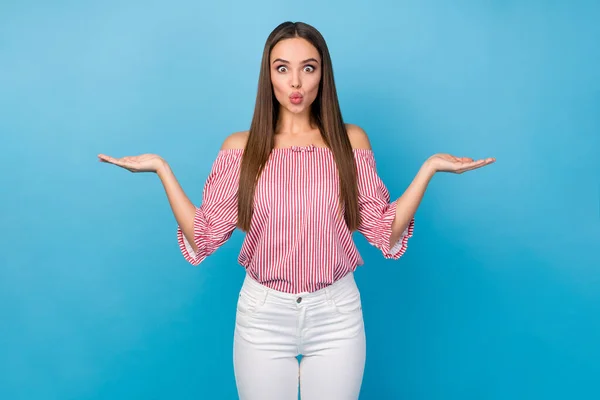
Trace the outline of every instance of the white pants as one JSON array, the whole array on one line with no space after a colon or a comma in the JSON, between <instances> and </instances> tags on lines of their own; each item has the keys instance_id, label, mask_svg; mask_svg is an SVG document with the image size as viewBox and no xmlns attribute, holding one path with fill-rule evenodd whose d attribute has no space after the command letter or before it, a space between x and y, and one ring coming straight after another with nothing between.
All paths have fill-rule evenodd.
<instances>
[{"instance_id":1,"label":"white pants","mask_svg":"<svg viewBox=\"0 0 600 400\"><path fill-rule=\"evenodd\" d=\"M302 400L353 400L358 398L363 376L366 354L365 334L360 295L353 274L349 274L328 287L312 293L290 294L272 290L246 276L238 300L234 341L234 369L239 398L243 400L297 400L299 387ZM297 355L302 355L301 363L297 360Z\"/></svg>"}]
</instances>

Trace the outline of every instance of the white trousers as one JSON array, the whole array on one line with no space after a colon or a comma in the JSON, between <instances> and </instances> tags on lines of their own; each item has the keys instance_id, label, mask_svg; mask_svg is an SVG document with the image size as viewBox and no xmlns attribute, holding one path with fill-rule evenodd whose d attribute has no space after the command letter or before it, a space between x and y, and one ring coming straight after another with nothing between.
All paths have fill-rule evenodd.
<instances>
[{"instance_id":1,"label":"white trousers","mask_svg":"<svg viewBox=\"0 0 600 400\"><path fill-rule=\"evenodd\" d=\"M366 355L366 341L360 295L352 272L328 287L312 293L291 294L272 290L246 276L240 292L237 306L233 356L236 383L240 400L298 400L298 389L302 400L354 400L358 398L362 382ZM299 364L298 354L303 356Z\"/></svg>"}]
</instances>

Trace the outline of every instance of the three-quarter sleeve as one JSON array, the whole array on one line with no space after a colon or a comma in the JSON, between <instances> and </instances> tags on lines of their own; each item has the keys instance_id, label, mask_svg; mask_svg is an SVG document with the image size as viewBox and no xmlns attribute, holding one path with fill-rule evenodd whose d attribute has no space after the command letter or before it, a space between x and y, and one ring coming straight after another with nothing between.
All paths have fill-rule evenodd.
<instances>
[{"instance_id":1,"label":"three-quarter sleeve","mask_svg":"<svg viewBox=\"0 0 600 400\"><path fill-rule=\"evenodd\" d=\"M377 172L373 151L369 149L354 149L358 175L359 209L361 221L358 230L367 240L370 244L381 250L385 258L394 259L400 258L406 252L408 240L413 235L414 219L413 217L397 242L390 248L390 239L397 206L397 199L390 203L390 193Z\"/></svg>"},{"instance_id":2,"label":"three-quarter sleeve","mask_svg":"<svg viewBox=\"0 0 600 400\"><path fill-rule=\"evenodd\" d=\"M243 150L235 149L220 150L204 185L201 205L196 207L193 226L194 235L193 240L198 250L195 252L183 232L180 226L177 227L177 238L180 249L185 259L193 265L198 265L207 257L213 253L231 237L237 225L237 207L240 165Z\"/></svg>"}]
</instances>

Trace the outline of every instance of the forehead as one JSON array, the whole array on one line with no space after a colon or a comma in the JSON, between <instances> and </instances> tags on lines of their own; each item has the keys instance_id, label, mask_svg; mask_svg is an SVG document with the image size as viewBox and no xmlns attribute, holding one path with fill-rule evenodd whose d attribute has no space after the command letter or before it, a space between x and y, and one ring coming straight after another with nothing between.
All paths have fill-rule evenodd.
<instances>
[{"instance_id":1,"label":"forehead","mask_svg":"<svg viewBox=\"0 0 600 400\"><path fill-rule=\"evenodd\" d=\"M320 61L318 50L308 41L302 38L293 38L289 39L286 39L279 42L274 46L271 52L271 61L279 58L292 62L290 63L299 62L310 58L314 58Z\"/></svg>"}]
</instances>

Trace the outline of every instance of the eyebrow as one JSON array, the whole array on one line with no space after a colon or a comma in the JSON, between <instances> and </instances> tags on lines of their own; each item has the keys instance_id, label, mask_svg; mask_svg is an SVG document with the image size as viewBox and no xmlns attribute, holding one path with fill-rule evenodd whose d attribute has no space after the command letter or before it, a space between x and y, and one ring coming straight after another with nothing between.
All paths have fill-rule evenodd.
<instances>
[{"instance_id":1,"label":"eyebrow","mask_svg":"<svg viewBox=\"0 0 600 400\"><path fill-rule=\"evenodd\" d=\"M314 58L311 58L304 60L300 63L303 64L310 62L314 62L318 64L318 61ZM289 61L279 58L278 58L273 61L273 64L277 62L286 63L284 64L289 64Z\"/></svg>"}]
</instances>

